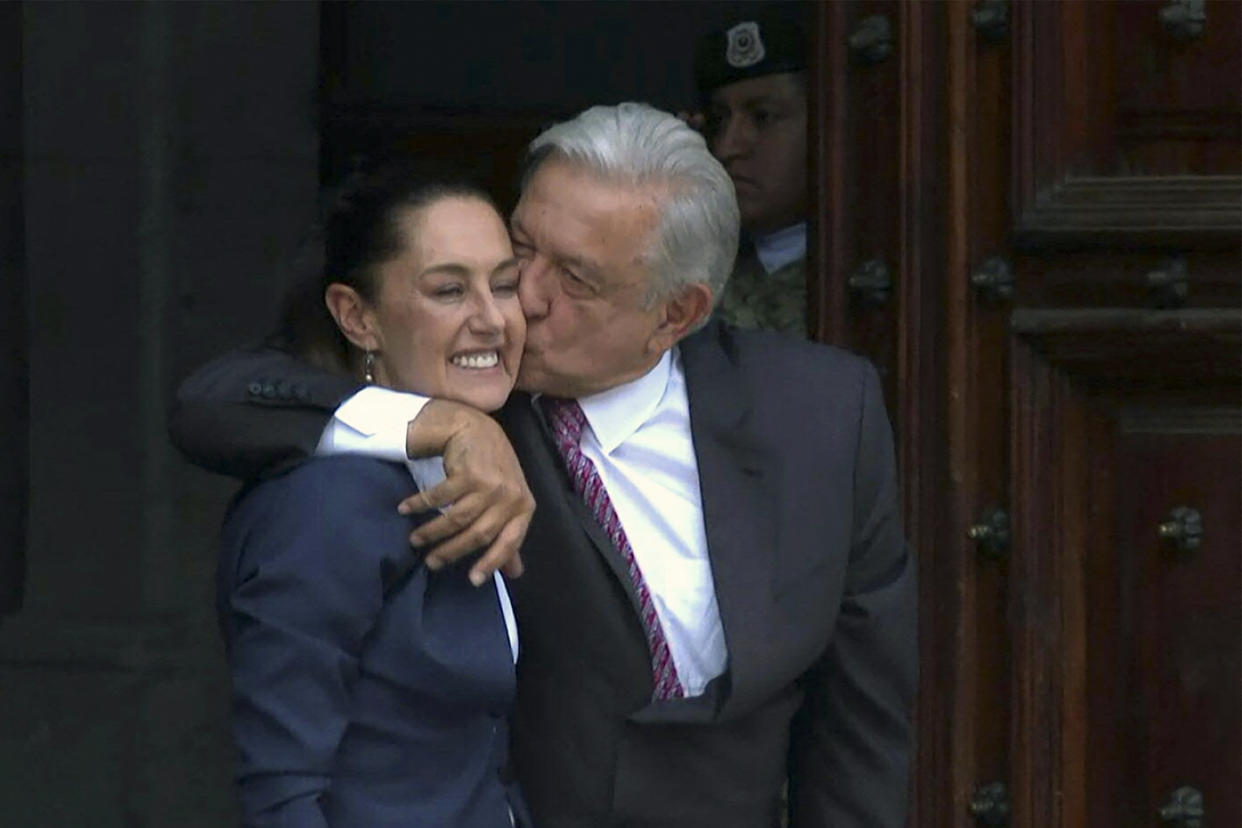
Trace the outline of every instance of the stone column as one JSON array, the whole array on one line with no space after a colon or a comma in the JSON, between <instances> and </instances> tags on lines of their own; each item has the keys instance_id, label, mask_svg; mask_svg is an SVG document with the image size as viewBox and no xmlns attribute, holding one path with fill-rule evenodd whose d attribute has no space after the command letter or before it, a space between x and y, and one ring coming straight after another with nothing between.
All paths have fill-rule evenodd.
<instances>
[{"instance_id":1,"label":"stone column","mask_svg":"<svg viewBox=\"0 0 1242 828\"><path fill-rule=\"evenodd\" d=\"M23 266L24 232L22 188L22 69L21 4L14 3L0 4L0 617L17 610L21 604L26 536L27 468L27 416L28 412L26 358L27 339L25 275Z\"/></svg>"},{"instance_id":2,"label":"stone column","mask_svg":"<svg viewBox=\"0 0 1242 828\"><path fill-rule=\"evenodd\" d=\"M178 379L203 358L260 336L274 317L279 292L278 265L313 214L317 187L318 3L109 3L22 3L20 16L21 140L29 400L25 606L0 625L0 821L7 826L222 826L234 824L231 749L226 730L228 690L213 608L216 536L222 507L233 486L184 465L166 439L165 410ZM8 185L11 135L0 135L0 193ZM3 48L1 72L15 58Z\"/></svg>"}]
</instances>

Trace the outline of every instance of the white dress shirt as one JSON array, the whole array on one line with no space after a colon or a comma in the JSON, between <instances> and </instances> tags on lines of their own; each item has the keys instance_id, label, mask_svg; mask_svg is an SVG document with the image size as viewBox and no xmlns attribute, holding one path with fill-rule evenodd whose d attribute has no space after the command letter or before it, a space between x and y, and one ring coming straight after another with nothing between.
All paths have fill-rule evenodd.
<instances>
[{"instance_id":1,"label":"white dress shirt","mask_svg":"<svg viewBox=\"0 0 1242 828\"><path fill-rule=\"evenodd\" d=\"M324 455L348 453L365 455L406 465L419 488L424 491L443 481L445 477L442 457L408 459L406 452L406 436L408 423L421 411L429 398L370 385L358 392L339 406L320 440L315 454ZM512 605L502 575L496 571L494 581L507 630L512 655L515 663L518 657L518 632Z\"/></svg>"},{"instance_id":2,"label":"white dress shirt","mask_svg":"<svg viewBox=\"0 0 1242 828\"><path fill-rule=\"evenodd\" d=\"M708 555L697 464L689 422L689 405L679 352L673 348L645 375L621 386L578 400L589 424L581 436L581 451L594 463L632 547L659 616L685 695L701 695L709 681L725 671L727 652ZM349 452L408 462L416 480L430 471L444 478L440 458L406 461L406 428L428 399L369 386L338 407L319 444L319 453ZM498 579L507 614L508 597Z\"/></svg>"},{"instance_id":3,"label":"white dress shirt","mask_svg":"<svg viewBox=\"0 0 1242 828\"><path fill-rule=\"evenodd\" d=\"M727 652L708 554L697 464L690 427L688 398L678 349L667 352L652 370L634 381L578 400L589 425L582 433L580 449L595 465L633 549L635 558L651 593L685 694L690 697L701 694L709 681L725 671Z\"/></svg>"}]
</instances>

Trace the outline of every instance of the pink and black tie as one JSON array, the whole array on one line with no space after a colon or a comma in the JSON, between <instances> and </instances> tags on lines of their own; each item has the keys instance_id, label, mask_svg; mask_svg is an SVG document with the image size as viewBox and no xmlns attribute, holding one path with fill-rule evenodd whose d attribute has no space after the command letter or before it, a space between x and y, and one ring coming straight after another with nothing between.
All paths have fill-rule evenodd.
<instances>
[{"instance_id":1,"label":"pink and black tie","mask_svg":"<svg viewBox=\"0 0 1242 828\"><path fill-rule=\"evenodd\" d=\"M639 602L641 620L645 630L651 656L654 682L653 699L681 699L684 694L652 597L637 563L632 548L594 464L580 449L580 438L586 422L585 415L576 401L545 396L541 400L558 447L568 469L573 489L584 501L625 562Z\"/></svg>"}]
</instances>

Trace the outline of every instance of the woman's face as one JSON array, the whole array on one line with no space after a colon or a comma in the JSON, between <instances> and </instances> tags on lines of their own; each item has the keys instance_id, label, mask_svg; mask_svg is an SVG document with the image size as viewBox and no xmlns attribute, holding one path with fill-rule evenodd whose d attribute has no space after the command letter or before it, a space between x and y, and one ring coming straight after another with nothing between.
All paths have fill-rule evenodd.
<instances>
[{"instance_id":1,"label":"woman's face","mask_svg":"<svg viewBox=\"0 0 1242 828\"><path fill-rule=\"evenodd\" d=\"M405 243L403 252L377 269L377 298L368 310L377 342L374 373L377 384L439 398L459 401L489 412L503 405L514 385L525 340L525 322L517 296L518 267L503 220L487 202L466 196L451 196L403 213L399 222Z\"/></svg>"}]
</instances>

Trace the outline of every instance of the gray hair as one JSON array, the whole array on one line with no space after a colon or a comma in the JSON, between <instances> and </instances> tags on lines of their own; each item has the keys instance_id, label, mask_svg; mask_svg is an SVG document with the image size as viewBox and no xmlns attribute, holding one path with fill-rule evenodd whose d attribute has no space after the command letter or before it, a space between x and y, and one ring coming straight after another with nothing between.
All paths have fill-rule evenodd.
<instances>
[{"instance_id":1,"label":"gray hair","mask_svg":"<svg viewBox=\"0 0 1242 828\"><path fill-rule=\"evenodd\" d=\"M568 121L550 127L530 142L523 177L523 190L540 165L550 157L564 160L599 176L603 180L636 187L658 186L668 189L661 201L660 219L651 248L639 254L653 276L647 298L648 304L671 297L690 284L705 284L711 291L714 303L720 298L734 263L739 238L739 211L732 181L720 163L712 156L702 136L677 117L642 103L627 102L614 106L595 106Z\"/></svg>"}]
</instances>

